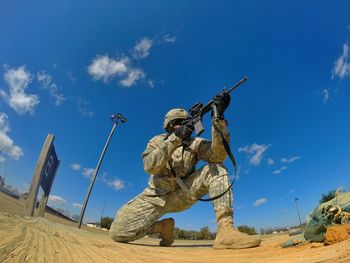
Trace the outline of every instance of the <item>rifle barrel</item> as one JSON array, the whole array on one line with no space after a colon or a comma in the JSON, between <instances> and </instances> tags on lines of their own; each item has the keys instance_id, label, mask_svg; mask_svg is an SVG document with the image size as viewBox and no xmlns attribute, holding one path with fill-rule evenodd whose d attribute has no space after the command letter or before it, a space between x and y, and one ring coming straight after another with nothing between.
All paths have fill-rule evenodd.
<instances>
[{"instance_id":1,"label":"rifle barrel","mask_svg":"<svg viewBox=\"0 0 350 263\"><path fill-rule=\"evenodd\" d=\"M213 100L212 100L207 103L207 104L202 107L201 113L202 117L203 115L211 110L212 110L212 108ZM248 78L246 75L244 78L243 78L227 91L226 92L230 93L232 91L242 84L244 82L249 79Z\"/></svg>"},{"instance_id":2,"label":"rifle barrel","mask_svg":"<svg viewBox=\"0 0 350 263\"><path fill-rule=\"evenodd\" d=\"M230 93L231 92L239 86L244 82L249 79L248 78L246 75L244 78L243 78L237 83L226 92Z\"/></svg>"}]
</instances>

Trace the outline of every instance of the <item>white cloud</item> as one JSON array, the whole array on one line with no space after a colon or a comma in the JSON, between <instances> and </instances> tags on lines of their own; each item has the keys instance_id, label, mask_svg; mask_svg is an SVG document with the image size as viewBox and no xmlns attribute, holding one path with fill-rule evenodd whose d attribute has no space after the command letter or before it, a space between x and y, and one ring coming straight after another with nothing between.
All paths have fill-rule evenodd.
<instances>
[{"instance_id":1,"label":"white cloud","mask_svg":"<svg viewBox=\"0 0 350 263\"><path fill-rule=\"evenodd\" d=\"M19 146L15 145L12 139L7 134L10 130L8 122L8 116L4 113L0 113L0 162L3 162L7 159L2 155L4 154L16 160L18 160L22 155L23 157L23 152L21 148Z\"/></svg>"},{"instance_id":2,"label":"white cloud","mask_svg":"<svg viewBox=\"0 0 350 263\"><path fill-rule=\"evenodd\" d=\"M77 163L73 163L70 165L73 171L79 171L81 169L81 165Z\"/></svg>"},{"instance_id":3,"label":"white cloud","mask_svg":"<svg viewBox=\"0 0 350 263\"><path fill-rule=\"evenodd\" d=\"M53 82L52 78L53 77L44 71L41 71L37 73L37 80L41 83L43 88L49 91L50 95L55 99L55 105L57 106L63 103L66 99L60 91L60 89L57 85L57 84Z\"/></svg>"},{"instance_id":4,"label":"white cloud","mask_svg":"<svg viewBox=\"0 0 350 263\"><path fill-rule=\"evenodd\" d=\"M283 157L281 159L281 163L288 163L288 159Z\"/></svg>"},{"instance_id":5,"label":"white cloud","mask_svg":"<svg viewBox=\"0 0 350 263\"><path fill-rule=\"evenodd\" d=\"M142 59L146 58L149 54L150 50L152 46L153 42L152 40L146 37L136 44L132 51L132 54L134 58L138 59Z\"/></svg>"},{"instance_id":6,"label":"white cloud","mask_svg":"<svg viewBox=\"0 0 350 263\"><path fill-rule=\"evenodd\" d=\"M261 198L257 200L256 200L253 205L253 206L257 206L256 207L261 205L267 202L268 200L265 198Z\"/></svg>"},{"instance_id":7,"label":"white cloud","mask_svg":"<svg viewBox=\"0 0 350 263\"><path fill-rule=\"evenodd\" d=\"M89 178L93 176L92 175L94 174L95 169L91 168L83 168L82 173L85 177Z\"/></svg>"},{"instance_id":8,"label":"white cloud","mask_svg":"<svg viewBox=\"0 0 350 263\"><path fill-rule=\"evenodd\" d=\"M101 80L105 82L107 82L114 78L114 77L121 76L127 73L129 70L128 71L129 58L125 57L123 57L119 59L115 59L111 58L107 55L103 55L105 56L97 56L88 67L88 73L96 80Z\"/></svg>"},{"instance_id":9,"label":"white cloud","mask_svg":"<svg viewBox=\"0 0 350 263\"><path fill-rule=\"evenodd\" d=\"M125 188L125 182L117 178L112 179L107 179L107 173L105 172L103 172L101 177L100 178L104 183L113 189L117 191L121 190Z\"/></svg>"},{"instance_id":10,"label":"white cloud","mask_svg":"<svg viewBox=\"0 0 350 263\"><path fill-rule=\"evenodd\" d=\"M88 107L90 103L85 100L81 98L77 98L76 100L76 104L79 112L80 112L83 117L94 117L94 112L89 109L88 108Z\"/></svg>"},{"instance_id":11,"label":"white cloud","mask_svg":"<svg viewBox=\"0 0 350 263\"><path fill-rule=\"evenodd\" d=\"M141 70L143 69L130 69L128 72L127 76L123 79L119 81L119 84L125 87L130 87L134 85L137 81L144 78L145 77L145 73Z\"/></svg>"},{"instance_id":12,"label":"white cloud","mask_svg":"<svg viewBox=\"0 0 350 263\"><path fill-rule=\"evenodd\" d=\"M290 159L283 157L281 159L281 163L291 163L302 158L301 156L296 156L289 158Z\"/></svg>"},{"instance_id":13,"label":"white cloud","mask_svg":"<svg viewBox=\"0 0 350 263\"><path fill-rule=\"evenodd\" d=\"M0 113L0 130L6 133L10 131L9 125L8 122L8 118L7 114L3 113Z\"/></svg>"},{"instance_id":14,"label":"white cloud","mask_svg":"<svg viewBox=\"0 0 350 263\"><path fill-rule=\"evenodd\" d=\"M72 207L81 209L82 208L82 204L78 203L74 203L73 202Z\"/></svg>"},{"instance_id":15,"label":"white cloud","mask_svg":"<svg viewBox=\"0 0 350 263\"><path fill-rule=\"evenodd\" d=\"M123 189L124 187L125 189L125 184L122 180L118 179L115 179L111 181L107 181L107 185L111 187L115 190L118 191Z\"/></svg>"},{"instance_id":16,"label":"white cloud","mask_svg":"<svg viewBox=\"0 0 350 263\"><path fill-rule=\"evenodd\" d=\"M247 154L249 158L250 164L254 165L255 166L259 165L262 159L264 154L266 151L271 145L266 145L262 144L260 145L255 143L251 145L247 145L238 149L239 152L243 152Z\"/></svg>"},{"instance_id":17,"label":"white cloud","mask_svg":"<svg viewBox=\"0 0 350 263\"><path fill-rule=\"evenodd\" d=\"M15 69L9 69L5 72L4 77L5 81L9 88L9 95L4 90L0 90L0 95L8 105L16 111L20 115L27 113L33 114L35 108L40 102L38 95L28 94L25 91L30 83L32 82L33 77L28 70L27 72L24 65Z\"/></svg>"},{"instance_id":18,"label":"white cloud","mask_svg":"<svg viewBox=\"0 0 350 263\"><path fill-rule=\"evenodd\" d=\"M346 42L343 45L343 52L341 56L335 61L334 66L332 72L332 78L334 78L336 76L340 78L340 79L344 79L346 77L350 74L350 65L348 60L349 56L349 47Z\"/></svg>"},{"instance_id":19,"label":"white cloud","mask_svg":"<svg viewBox=\"0 0 350 263\"><path fill-rule=\"evenodd\" d=\"M62 205L66 204L66 200L59 196L53 195L49 195L49 199L48 200L51 204Z\"/></svg>"},{"instance_id":20,"label":"white cloud","mask_svg":"<svg viewBox=\"0 0 350 263\"><path fill-rule=\"evenodd\" d=\"M323 89L320 94L322 97L323 102L326 103L331 99L330 91L327 89Z\"/></svg>"},{"instance_id":21,"label":"white cloud","mask_svg":"<svg viewBox=\"0 0 350 263\"><path fill-rule=\"evenodd\" d=\"M107 56L98 56L91 64L88 68L89 74L96 80L101 80L107 82L115 78L119 78L118 83L122 86L126 87L130 87L136 84L139 80L143 79L146 75L141 68L136 68L132 67L130 59L128 57L124 57L120 59L114 59Z\"/></svg>"},{"instance_id":22,"label":"white cloud","mask_svg":"<svg viewBox=\"0 0 350 263\"><path fill-rule=\"evenodd\" d=\"M275 170L274 172L273 170L273 174L279 174L283 171L279 170Z\"/></svg>"},{"instance_id":23,"label":"white cloud","mask_svg":"<svg viewBox=\"0 0 350 263\"><path fill-rule=\"evenodd\" d=\"M291 158L290 158L288 162L289 163L291 163L302 158L301 156L295 156Z\"/></svg>"},{"instance_id":24,"label":"white cloud","mask_svg":"<svg viewBox=\"0 0 350 263\"><path fill-rule=\"evenodd\" d=\"M165 34L154 38L154 40L147 37L142 38L131 50L131 56L124 56L117 58L113 58L108 55L99 55L94 59L93 59L88 67L88 73L96 80L101 80L106 83L114 79L117 79L119 85L125 87L129 87L133 86L146 77L146 74L143 68L134 65L135 61L140 62L136 60L138 60L147 58L149 56L151 48L155 45L167 43L173 43L176 41L176 37L169 34ZM154 87L154 80L147 80L144 82L150 86L150 87Z\"/></svg>"},{"instance_id":25,"label":"white cloud","mask_svg":"<svg viewBox=\"0 0 350 263\"><path fill-rule=\"evenodd\" d=\"M169 34L165 34L163 38L164 42L169 43L175 43L176 41L176 36L173 36Z\"/></svg>"},{"instance_id":26,"label":"white cloud","mask_svg":"<svg viewBox=\"0 0 350 263\"><path fill-rule=\"evenodd\" d=\"M148 80L147 82L150 87L153 88L155 84L153 80Z\"/></svg>"},{"instance_id":27,"label":"white cloud","mask_svg":"<svg viewBox=\"0 0 350 263\"><path fill-rule=\"evenodd\" d=\"M269 158L267 161L268 166L269 165L273 165L275 163L273 159Z\"/></svg>"},{"instance_id":28,"label":"white cloud","mask_svg":"<svg viewBox=\"0 0 350 263\"><path fill-rule=\"evenodd\" d=\"M280 167L280 169L273 171L273 174L279 174L283 172L281 171L284 171L288 169L288 167L287 166L284 166Z\"/></svg>"}]
</instances>

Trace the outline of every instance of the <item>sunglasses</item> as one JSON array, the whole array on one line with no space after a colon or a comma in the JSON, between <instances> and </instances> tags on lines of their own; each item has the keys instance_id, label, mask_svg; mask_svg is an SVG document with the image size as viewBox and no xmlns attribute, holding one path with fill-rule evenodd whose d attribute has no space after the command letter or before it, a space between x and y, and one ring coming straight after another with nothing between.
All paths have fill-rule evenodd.
<instances>
[{"instance_id":1,"label":"sunglasses","mask_svg":"<svg viewBox=\"0 0 350 263\"><path fill-rule=\"evenodd\" d=\"M172 127L173 126L180 125L186 120L184 119L176 119L172 121L171 122Z\"/></svg>"}]
</instances>

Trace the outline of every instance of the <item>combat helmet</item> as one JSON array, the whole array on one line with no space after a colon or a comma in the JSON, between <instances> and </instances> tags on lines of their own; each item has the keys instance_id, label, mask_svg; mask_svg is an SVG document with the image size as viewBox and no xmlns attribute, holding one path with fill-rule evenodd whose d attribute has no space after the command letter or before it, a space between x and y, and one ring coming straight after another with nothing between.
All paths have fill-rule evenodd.
<instances>
[{"instance_id":1,"label":"combat helmet","mask_svg":"<svg viewBox=\"0 0 350 263\"><path fill-rule=\"evenodd\" d=\"M186 120L187 119L190 117L187 111L183 109L179 108L175 108L177 109L172 109L166 113L163 125L163 128L167 130L169 127L169 125L173 120L180 119Z\"/></svg>"}]
</instances>

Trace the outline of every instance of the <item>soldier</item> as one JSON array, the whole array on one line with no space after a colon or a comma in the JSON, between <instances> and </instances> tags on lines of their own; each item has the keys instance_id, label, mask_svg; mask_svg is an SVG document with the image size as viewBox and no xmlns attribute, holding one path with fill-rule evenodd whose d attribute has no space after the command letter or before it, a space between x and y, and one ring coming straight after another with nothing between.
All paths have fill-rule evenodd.
<instances>
[{"instance_id":1,"label":"soldier","mask_svg":"<svg viewBox=\"0 0 350 263\"><path fill-rule=\"evenodd\" d=\"M110 237L117 242L128 242L141 238L150 233L160 233L161 239L160 246L170 246L174 240L174 219L170 218L157 221L160 217L168 213L184 211L196 203L197 199L207 194L211 197L217 196L225 191L230 186L227 169L223 166L223 162L227 155L218 130L219 128L228 142L229 134L227 130L227 123L224 119L224 113L230 102L230 94L222 93L214 97L213 101L218 110L219 117L212 120L212 140L208 141L198 137L192 138L193 127L180 123L189 118L189 114L183 109L172 109L166 114L163 127L168 133L155 136L149 142L143 154L144 169L150 176L148 187L140 194L123 206L118 211L109 231ZM232 190L230 189L226 194L212 201L218 224L218 229L213 248L220 249L230 248L234 249L255 247L262 243L260 239L241 233L233 227ZM174 176L180 176L189 191L179 187ZM195 166L201 160L205 161L206 165L195 171Z\"/></svg>"}]
</instances>

